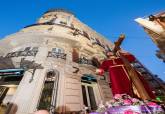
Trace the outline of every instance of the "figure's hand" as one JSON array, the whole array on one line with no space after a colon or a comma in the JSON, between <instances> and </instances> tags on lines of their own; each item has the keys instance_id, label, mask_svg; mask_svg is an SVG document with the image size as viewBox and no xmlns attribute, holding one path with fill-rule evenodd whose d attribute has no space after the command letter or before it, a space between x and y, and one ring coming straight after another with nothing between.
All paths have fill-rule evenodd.
<instances>
[{"instance_id":1,"label":"figure's hand","mask_svg":"<svg viewBox=\"0 0 165 114\"><path fill-rule=\"evenodd\" d=\"M95 73L96 71L96 74L98 74L102 71L100 69L96 69Z\"/></svg>"},{"instance_id":2,"label":"figure's hand","mask_svg":"<svg viewBox=\"0 0 165 114\"><path fill-rule=\"evenodd\" d=\"M101 75L103 75L104 71L103 69L96 69L96 74Z\"/></svg>"}]
</instances>

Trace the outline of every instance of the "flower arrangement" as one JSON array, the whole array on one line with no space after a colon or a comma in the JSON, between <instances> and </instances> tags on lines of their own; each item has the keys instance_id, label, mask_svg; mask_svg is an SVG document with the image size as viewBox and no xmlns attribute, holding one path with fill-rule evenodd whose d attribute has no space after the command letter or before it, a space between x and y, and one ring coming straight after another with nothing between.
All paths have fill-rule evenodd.
<instances>
[{"instance_id":1,"label":"flower arrangement","mask_svg":"<svg viewBox=\"0 0 165 114\"><path fill-rule=\"evenodd\" d=\"M129 95L125 94L116 94L113 99L107 102L106 103L107 107L119 106L123 106L138 105L143 105L144 103L138 99L136 98L131 98Z\"/></svg>"},{"instance_id":2,"label":"flower arrangement","mask_svg":"<svg viewBox=\"0 0 165 114\"><path fill-rule=\"evenodd\" d=\"M102 100L101 103L99 105L97 110L95 111L99 113L97 114L107 114L105 113L109 112L109 114L119 114L114 112L117 111L115 112L119 111L123 113L120 114L138 114L145 113L147 114L155 112L153 113L156 114L164 114L164 112L160 105L159 105L154 102L146 100L140 100L136 98L133 98L126 94L116 94L112 100L108 101L104 104L103 104Z\"/></svg>"}]
</instances>

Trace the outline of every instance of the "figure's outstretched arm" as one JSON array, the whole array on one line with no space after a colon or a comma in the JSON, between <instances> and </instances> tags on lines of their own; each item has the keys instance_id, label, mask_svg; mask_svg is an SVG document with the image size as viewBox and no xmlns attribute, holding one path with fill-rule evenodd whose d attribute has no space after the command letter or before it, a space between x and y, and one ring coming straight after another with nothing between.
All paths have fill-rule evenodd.
<instances>
[{"instance_id":1,"label":"figure's outstretched arm","mask_svg":"<svg viewBox=\"0 0 165 114\"><path fill-rule=\"evenodd\" d=\"M104 73L104 71L107 71L109 67L109 65L108 60L105 60L105 62L104 60L98 69L96 69L96 74L101 75L101 77Z\"/></svg>"},{"instance_id":2,"label":"figure's outstretched arm","mask_svg":"<svg viewBox=\"0 0 165 114\"><path fill-rule=\"evenodd\" d=\"M101 75L101 77L104 73L104 70L100 68L98 69L96 69L96 74Z\"/></svg>"}]
</instances>

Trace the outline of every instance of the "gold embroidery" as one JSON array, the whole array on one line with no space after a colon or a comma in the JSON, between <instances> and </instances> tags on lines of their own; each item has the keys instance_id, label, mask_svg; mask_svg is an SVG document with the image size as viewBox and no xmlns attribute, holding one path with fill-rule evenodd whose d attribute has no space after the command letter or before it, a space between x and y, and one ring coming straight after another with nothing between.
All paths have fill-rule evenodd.
<instances>
[{"instance_id":1,"label":"gold embroidery","mask_svg":"<svg viewBox=\"0 0 165 114\"><path fill-rule=\"evenodd\" d=\"M124 69L124 65L123 64L122 68L124 71L129 80L131 81L131 80L125 68Z\"/></svg>"},{"instance_id":2,"label":"gold embroidery","mask_svg":"<svg viewBox=\"0 0 165 114\"><path fill-rule=\"evenodd\" d=\"M108 60L114 60L120 58L118 57L113 56L108 58L106 59Z\"/></svg>"},{"instance_id":3,"label":"gold embroidery","mask_svg":"<svg viewBox=\"0 0 165 114\"><path fill-rule=\"evenodd\" d=\"M123 64L123 69L126 74L128 78L132 84L133 93L139 97L140 97L140 95L138 91L137 90L137 89L131 80L125 68L124 69L124 65Z\"/></svg>"},{"instance_id":4,"label":"gold embroidery","mask_svg":"<svg viewBox=\"0 0 165 114\"><path fill-rule=\"evenodd\" d=\"M114 66L110 66L110 68L113 67L125 66L123 65L112 65Z\"/></svg>"}]
</instances>

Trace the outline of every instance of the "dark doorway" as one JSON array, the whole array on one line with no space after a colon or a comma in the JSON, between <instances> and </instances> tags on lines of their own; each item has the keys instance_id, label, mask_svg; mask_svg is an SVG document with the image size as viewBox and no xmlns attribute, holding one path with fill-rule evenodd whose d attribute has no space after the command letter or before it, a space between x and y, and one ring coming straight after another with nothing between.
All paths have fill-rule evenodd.
<instances>
[{"instance_id":1,"label":"dark doorway","mask_svg":"<svg viewBox=\"0 0 165 114\"><path fill-rule=\"evenodd\" d=\"M85 106L88 106L87 97L86 90L84 85L82 85L82 89L83 97L83 102Z\"/></svg>"},{"instance_id":2,"label":"dark doorway","mask_svg":"<svg viewBox=\"0 0 165 114\"><path fill-rule=\"evenodd\" d=\"M97 109L95 97L93 89L93 87L89 86L88 85L88 90L89 98L90 102L91 110L96 110Z\"/></svg>"}]
</instances>

